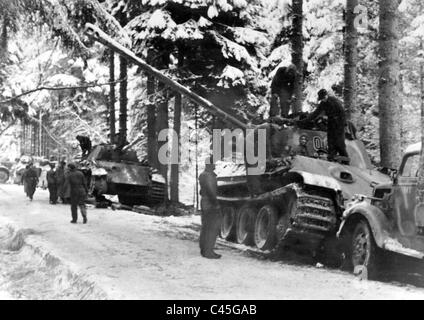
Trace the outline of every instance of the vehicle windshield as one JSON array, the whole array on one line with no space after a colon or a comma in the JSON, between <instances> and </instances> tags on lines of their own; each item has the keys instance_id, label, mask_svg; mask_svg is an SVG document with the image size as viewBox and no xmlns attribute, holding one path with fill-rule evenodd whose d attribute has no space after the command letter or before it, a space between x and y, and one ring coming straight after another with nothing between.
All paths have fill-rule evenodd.
<instances>
[{"instance_id":1,"label":"vehicle windshield","mask_svg":"<svg viewBox=\"0 0 424 320\"><path fill-rule=\"evenodd\" d=\"M420 155L418 154L414 154L407 156L407 157L404 161L403 167L401 171L401 176L404 177L417 177L419 172L420 167L419 169Z\"/></svg>"}]
</instances>

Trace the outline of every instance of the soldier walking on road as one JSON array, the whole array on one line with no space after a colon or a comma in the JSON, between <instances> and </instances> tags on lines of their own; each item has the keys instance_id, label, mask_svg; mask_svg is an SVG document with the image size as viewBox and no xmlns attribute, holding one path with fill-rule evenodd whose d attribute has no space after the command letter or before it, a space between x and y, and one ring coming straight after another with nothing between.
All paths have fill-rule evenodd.
<instances>
[{"instance_id":1,"label":"soldier walking on road","mask_svg":"<svg viewBox=\"0 0 424 320\"><path fill-rule=\"evenodd\" d=\"M55 170L55 164L51 162L50 167L51 168L47 173L47 181L50 197L50 204L54 204L53 205L57 204L58 197L57 194L57 183Z\"/></svg>"},{"instance_id":2,"label":"soldier walking on road","mask_svg":"<svg viewBox=\"0 0 424 320\"><path fill-rule=\"evenodd\" d=\"M36 169L34 168L32 163L30 163L25 171L23 175L24 188L27 195L32 202L33 198L33 197L37 187L38 181L38 174Z\"/></svg>"},{"instance_id":3,"label":"soldier walking on road","mask_svg":"<svg viewBox=\"0 0 424 320\"><path fill-rule=\"evenodd\" d=\"M62 203L66 203L65 194L65 168L66 162L62 160L58 168L57 169L55 174L57 186L57 194L60 199L61 199Z\"/></svg>"},{"instance_id":4,"label":"soldier walking on road","mask_svg":"<svg viewBox=\"0 0 424 320\"><path fill-rule=\"evenodd\" d=\"M214 252L217 237L220 229L221 221L221 214L219 205L217 199L217 177L214 171L216 166L211 162L209 165L207 162L205 170L199 177L201 199L201 210L202 208L201 220L200 245L201 255L206 258L211 259L218 259L222 256Z\"/></svg>"},{"instance_id":5,"label":"soldier walking on road","mask_svg":"<svg viewBox=\"0 0 424 320\"><path fill-rule=\"evenodd\" d=\"M22 174L21 178L21 182L24 187L24 192L27 197L28 197L28 188L26 179L25 179L27 174L26 174L30 167L28 164L25 168L25 169Z\"/></svg>"},{"instance_id":6,"label":"soldier walking on road","mask_svg":"<svg viewBox=\"0 0 424 320\"><path fill-rule=\"evenodd\" d=\"M66 178L66 184L70 191L72 220L71 223L77 223L78 217L78 206L80 210L83 217L83 223L86 224L87 222L87 211L85 203L88 193L88 189L85 178L82 172L76 169L76 166L73 164L69 164L68 167L70 171Z\"/></svg>"}]
</instances>

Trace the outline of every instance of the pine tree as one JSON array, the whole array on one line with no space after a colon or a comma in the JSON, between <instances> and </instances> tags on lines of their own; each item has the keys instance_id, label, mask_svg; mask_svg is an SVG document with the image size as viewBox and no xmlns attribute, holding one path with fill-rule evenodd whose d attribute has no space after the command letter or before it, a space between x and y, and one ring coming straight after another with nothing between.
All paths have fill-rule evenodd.
<instances>
[{"instance_id":1,"label":"pine tree","mask_svg":"<svg viewBox=\"0 0 424 320\"><path fill-rule=\"evenodd\" d=\"M303 55L304 44L303 33L303 0L293 0L292 9L293 22L292 39L292 62L296 67L297 72L297 76L294 88L294 99L292 108L294 112L298 112L302 111L303 97L303 74L304 70Z\"/></svg>"},{"instance_id":2,"label":"pine tree","mask_svg":"<svg viewBox=\"0 0 424 320\"><path fill-rule=\"evenodd\" d=\"M380 0L380 26L379 49L380 67L379 80L379 105L380 127L380 143L381 165L387 167L392 168L396 168L400 165L401 151L400 127L399 122L400 115L399 108L399 53L398 44L399 40L398 21L398 0Z\"/></svg>"},{"instance_id":3,"label":"pine tree","mask_svg":"<svg viewBox=\"0 0 424 320\"><path fill-rule=\"evenodd\" d=\"M346 7L346 13L345 44L345 57L344 80L344 88L343 92L344 98L344 104L348 119L352 119L352 115L356 113L356 98L357 92L356 88L357 60L358 31L355 25L356 14L354 12L360 1L356 0L347 0Z\"/></svg>"},{"instance_id":4,"label":"pine tree","mask_svg":"<svg viewBox=\"0 0 424 320\"><path fill-rule=\"evenodd\" d=\"M114 52L110 49L109 56L109 79L110 85L109 100L109 113L110 141L111 143L115 143L116 133L116 122L115 105L116 101L115 82L115 56Z\"/></svg>"}]
</instances>

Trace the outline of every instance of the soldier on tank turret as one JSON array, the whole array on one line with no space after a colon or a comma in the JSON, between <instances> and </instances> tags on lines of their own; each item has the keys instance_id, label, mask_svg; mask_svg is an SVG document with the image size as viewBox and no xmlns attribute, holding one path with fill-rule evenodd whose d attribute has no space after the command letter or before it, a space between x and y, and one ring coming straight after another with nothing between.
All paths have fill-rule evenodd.
<instances>
[{"instance_id":1,"label":"soldier on tank turret","mask_svg":"<svg viewBox=\"0 0 424 320\"><path fill-rule=\"evenodd\" d=\"M82 158L87 157L89 153L90 153L92 148L92 144L90 138L83 136L78 135L76 138L77 141L78 139L82 152Z\"/></svg>"},{"instance_id":2,"label":"soldier on tank turret","mask_svg":"<svg viewBox=\"0 0 424 320\"><path fill-rule=\"evenodd\" d=\"M342 104L335 96L330 96L325 89L321 89L318 93L318 98L319 104L315 111L309 115L306 119L297 122L298 124L302 124L316 120L324 112L328 119L327 128L328 150L328 160L331 161L338 155L342 157L348 158L348 154L346 150L345 137L346 115ZM344 163L349 164L348 159Z\"/></svg>"},{"instance_id":3,"label":"soldier on tank turret","mask_svg":"<svg viewBox=\"0 0 424 320\"><path fill-rule=\"evenodd\" d=\"M286 67L282 67L278 69L272 81L271 86L271 103L269 116L270 118L278 116L285 118L288 116L290 109L292 98L294 91L294 85L296 78L296 67L292 64Z\"/></svg>"}]
</instances>

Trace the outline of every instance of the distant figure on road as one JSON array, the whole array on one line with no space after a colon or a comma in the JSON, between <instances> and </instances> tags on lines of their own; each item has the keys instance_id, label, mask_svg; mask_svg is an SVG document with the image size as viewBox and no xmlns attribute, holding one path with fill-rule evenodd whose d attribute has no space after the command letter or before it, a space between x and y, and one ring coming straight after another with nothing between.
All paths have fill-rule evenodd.
<instances>
[{"instance_id":1,"label":"distant figure on road","mask_svg":"<svg viewBox=\"0 0 424 320\"><path fill-rule=\"evenodd\" d=\"M201 216L201 229L199 242L200 244L201 255L206 258L211 259L218 259L222 256L214 252L217 237L220 229L221 221L221 214L219 204L217 200L217 177L214 171L215 170L215 166L211 160L211 163L207 163L205 170L199 177L201 199L201 207L202 211Z\"/></svg>"},{"instance_id":2,"label":"distant figure on road","mask_svg":"<svg viewBox=\"0 0 424 320\"><path fill-rule=\"evenodd\" d=\"M64 205L66 203L65 194L65 170L66 162L64 161L62 161L57 169L55 174L57 186L57 194L58 196L61 200Z\"/></svg>"},{"instance_id":3,"label":"distant figure on road","mask_svg":"<svg viewBox=\"0 0 424 320\"><path fill-rule=\"evenodd\" d=\"M30 163L25 171L23 175L24 189L27 195L32 202L34 194L35 193L38 182L38 173L36 169L34 168L32 163Z\"/></svg>"},{"instance_id":4,"label":"distant figure on road","mask_svg":"<svg viewBox=\"0 0 424 320\"><path fill-rule=\"evenodd\" d=\"M76 166L73 164L69 164L68 167L70 171L66 178L66 184L70 191L72 220L71 223L76 224L78 219L78 206L80 210L83 217L83 223L86 224L87 222L87 211L85 203L88 193L88 189L85 178L82 172L76 169Z\"/></svg>"},{"instance_id":5,"label":"distant figure on road","mask_svg":"<svg viewBox=\"0 0 424 320\"><path fill-rule=\"evenodd\" d=\"M54 204L53 205L57 204L58 197L57 192L57 183L55 169L55 164L51 162L50 167L51 168L47 173L47 183L49 191L50 197L50 204Z\"/></svg>"},{"instance_id":6,"label":"distant figure on road","mask_svg":"<svg viewBox=\"0 0 424 320\"><path fill-rule=\"evenodd\" d=\"M26 174L30 167L31 166L27 165L26 166L22 174L21 179L21 183L24 187L24 192L28 198L28 191L27 182L25 178L26 176Z\"/></svg>"}]
</instances>

